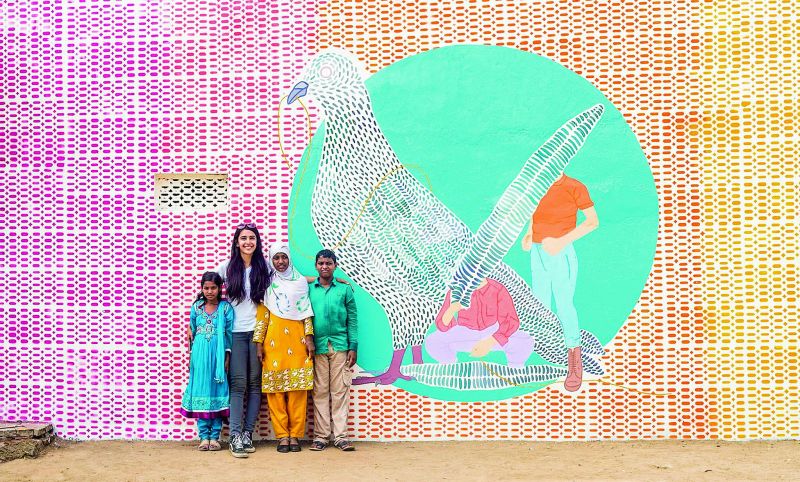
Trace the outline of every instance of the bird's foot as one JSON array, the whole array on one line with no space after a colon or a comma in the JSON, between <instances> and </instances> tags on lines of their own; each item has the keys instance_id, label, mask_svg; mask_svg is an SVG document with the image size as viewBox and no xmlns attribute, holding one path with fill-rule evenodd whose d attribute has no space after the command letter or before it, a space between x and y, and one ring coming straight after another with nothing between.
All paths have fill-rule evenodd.
<instances>
[{"instance_id":1,"label":"bird's foot","mask_svg":"<svg viewBox=\"0 0 800 482\"><path fill-rule=\"evenodd\" d=\"M352 385L361 385L373 383L377 385L391 385L399 379L408 381L413 380L413 377L403 375L400 371L399 367L395 368L391 368L386 372L380 375L368 377L357 377L352 380Z\"/></svg>"},{"instance_id":2,"label":"bird's foot","mask_svg":"<svg viewBox=\"0 0 800 482\"><path fill-rule=\"evenodd\" d=\"M416 364L423 364L422 347L421 345L414 345L416 346L412 346L412 355L413 363Z\"/></svg>"},{"instance_id":3,"label":"bird's foot","mask_svg":"<svg viewBox=\"0 0 800 482\"><path fill-rule=\"evenodd\" d=\"M401 348L394 351L389 367L385 373L376 376L368 377L358 377L352 380L352 385L360 385L372 383L383 385L391 385L399 379L408 381L414 378L402 374L400 369L406 348Z\"/></svg>"}]
</instances>

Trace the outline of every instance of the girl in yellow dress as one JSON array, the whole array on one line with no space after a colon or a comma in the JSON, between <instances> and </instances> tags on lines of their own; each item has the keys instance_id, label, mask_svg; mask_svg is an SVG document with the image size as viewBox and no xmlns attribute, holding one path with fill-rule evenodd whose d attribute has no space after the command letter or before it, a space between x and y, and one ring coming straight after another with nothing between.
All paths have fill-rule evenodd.
<instances>
[{"instance_id":1,"label":"girl in yellow dress","mask_svg":"<svg viewBox=\"0 0 800 482\"><path fill-rule=\"evenodd\" d=\"M275 270L272 280L265 297L266 307L260 304L253 340L257 345L257 352L262 363L262 392L266 394L272 426L279 443L277 449L281 453L300 451L299 439L303 436L305 428L308 392L313 388L313 369L314 345L312 317L313 313L308 295L308 284L305 278L295 269L290 260L288 245L273 245L268 252Z\"/></svg>"}]
</instances>

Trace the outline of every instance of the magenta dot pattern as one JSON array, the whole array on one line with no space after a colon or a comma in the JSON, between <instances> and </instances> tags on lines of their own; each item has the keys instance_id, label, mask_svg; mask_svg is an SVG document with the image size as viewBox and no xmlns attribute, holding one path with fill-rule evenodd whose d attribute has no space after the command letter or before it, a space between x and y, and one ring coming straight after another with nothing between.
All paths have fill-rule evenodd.
<instances>
[{"instance_id":1,"label":"magenta dot pattern","mask_svg":"<svg viewBox=\"0 0 800 482\"><path fill-rule=\"evenodd\" d=\"M292 175L279 154L275 116L278 104L312 53L310 43L316 35L316 1L272 2L256 0L5 0L1 7L0 45L3 55L0 95L0 170L3 174L0 203L4 234L0 257L8 290L0 311L5 327L0 347L0 420L53 421L59 436L82 439L136 438L153 439L189 439L195 437L195 425L178 414L188 358L184 336L190 306L202 273L228 256L233 228L242 221L259 225L265 244L286 239L286 218ZM156 211L154 192L157 173L227 173L230 206L217 212ZM282 130L286 149L295 165L307 141L305 119L292 105ZM263 437L270 435L265 408L258 428Z\"/></svg>"}]
</instances>

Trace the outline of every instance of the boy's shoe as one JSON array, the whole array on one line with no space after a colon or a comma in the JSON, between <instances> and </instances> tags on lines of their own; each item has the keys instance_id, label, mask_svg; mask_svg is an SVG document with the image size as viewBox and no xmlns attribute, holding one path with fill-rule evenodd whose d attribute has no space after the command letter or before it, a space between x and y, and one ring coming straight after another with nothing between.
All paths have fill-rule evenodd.
<instances>
[{"instance_id":1,"label":"boy's shoe","mask_svg":"<svg viewBox=\"0 0 800 482\"><path fill-rule=\"evenodd\" d=\"M346 439L340 439L334 442L334 446L338 448L343 451L354 451L355 447Z\"/></svg>"},{"instance_id":2,"label":"boy's shoe","mask_svg":"<svg viewBox=\"0 0 800 482\"><path fill-rule=\"evenodd\" d=\"M232 434L229 442L229 448L232 455L237 458L247 458L248 456L247 452L245 452L242 442L242 435L237 433Z\"/></svg>"},{"instance_id":3,"label":"boy's shoe","mask_svg":"<svg viewBox=\"0 0 800 482\"><path fill-rule=\"evenodd\" d=\"M247 453L254 453L256 450L252 442L252 433L245 430L242 434L242 440L243 450Z\"/></svg>"},{"instance_id":4,"label":"boy's shoe","mask_svg":"<svg viewBox=\"0 0 800 482\"><path fill-rule=\"evenodd\" d=\"M327 443L319 441L313 441L311 445L309 450L314 451L322 451L326 449L327 447Z\"/></svg>"}]
</instances>

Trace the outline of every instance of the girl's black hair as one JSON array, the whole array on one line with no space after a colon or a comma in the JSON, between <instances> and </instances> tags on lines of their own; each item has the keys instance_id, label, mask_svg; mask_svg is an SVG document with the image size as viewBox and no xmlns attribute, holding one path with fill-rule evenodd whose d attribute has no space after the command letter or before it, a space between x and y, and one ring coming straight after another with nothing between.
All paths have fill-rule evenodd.
<instances>
[{"instance_id":1,"label":"girl's black hair","mask_svg":"<svg viewBox=\"0 0 800 482\"><path fill-rule=\"evenodd\" d=\"M264 257L260 235L257 228L246 226L236 230L233 237L230 261L227 268L226 277L226 290L228 298L236 303L242 302L245 298L244 280L245 268L238 244L238 238L242 231L248 230L254 233L256 238L256 247L251 260L251 271L249 277L251 287L250 298L253 303L257 304L263 301L266 290L271 281L271 272Z\"/></svg>"},{"instance_id":2,"label":"girl's black hair","mask_svg":"<svg viewBox=\"0 0 800 482\"><path fill-rule=\"evenodd\" d=\"M319 258L327 258L331 259L334 263L337 263L337 258L335 254L332 250L326 249L324 249L319 251L316 255L315 262L319 260Z\"/></svg>"},{"instance_id":3,"label":"girl's black hair","mask_svg":"<svg viewBox=\"0 0 800 482\"><path fill-rule=\"evenodd\" d=\"M200 284L201 290L197 297L196 301L201 301L205 304L206 299L202 291L202 288L206 281L210 281L214 283L219 288L218 295L218 301L221 301L223 280L221 276L217 273L213 271L208 271L203 273Z\"/></svg>"}]
</instances>

